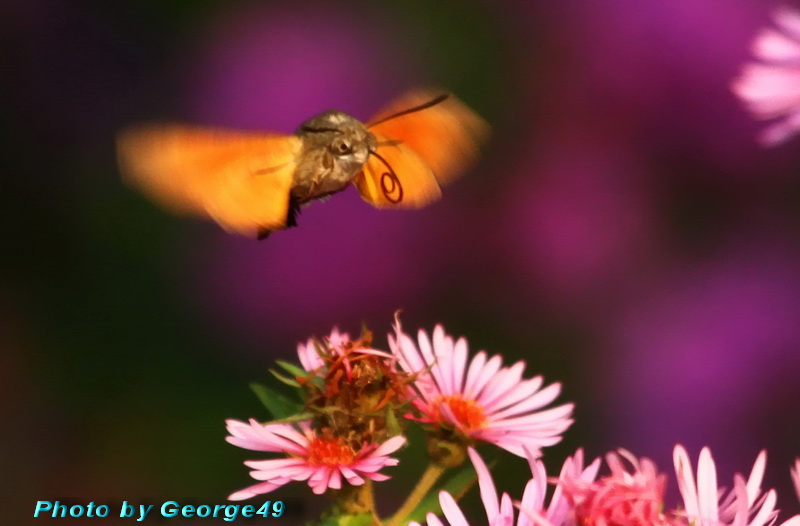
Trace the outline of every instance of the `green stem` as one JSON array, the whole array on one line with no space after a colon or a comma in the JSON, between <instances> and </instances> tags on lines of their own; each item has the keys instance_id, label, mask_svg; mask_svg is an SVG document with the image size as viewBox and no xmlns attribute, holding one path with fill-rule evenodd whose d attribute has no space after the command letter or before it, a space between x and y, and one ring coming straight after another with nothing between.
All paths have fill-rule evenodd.
<instances>
[{"instance_id":1,"label":"green stem","mask_svg":"<svg viewBox=\"0 0 800 526\"><path fill-rule=\"evenodd\" d=\"M377 517L375 509L375 505L373 487L372 480L367 479L363 486L364 490L361 494L362 501L364 505L373 518L373 523L377 523Z\"/></svg>"},{"instance_id":2,"label":"green stem","mask_svg":"<svg viewBox=\"0 0 800 526\"><path fill-rule=\"evenodd\" d=\"M343 514L352 515L369 514L374 517L376 517L372 481L367 479L363 485L351 487L341 493L338 501Z\"/></svg>"},{"instance_id":3,"label":"green stem","mask_svg":"<svg viewBox=\"0 0 800 526\"><path fill-rule=\"evenodd\" d=\"M406 519L420 503L443 473L447 469L438 463L432 462L428 467L421 477L415 488L402 505L390 520L386 526L398 526L402 524L404 519Z\"/></svg>"}]
</instances>

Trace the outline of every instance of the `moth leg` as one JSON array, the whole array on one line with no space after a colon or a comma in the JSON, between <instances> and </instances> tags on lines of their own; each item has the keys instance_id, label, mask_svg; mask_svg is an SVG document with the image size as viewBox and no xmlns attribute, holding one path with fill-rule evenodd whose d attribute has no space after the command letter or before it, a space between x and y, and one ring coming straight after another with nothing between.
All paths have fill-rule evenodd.
<instances>
[{"instance_id":1,"label":"moth leg","mask_svg":"<svg viewBox=\"0 0 800 526\"><path fill-rule=\"evenodd\" d=\"M297 217L300 213L300 206L295 198L290 198L288 214L287 215L286 228L297 227Z\"/></svg>"},{"instance_id":2,"label":"moth leg","mask_svg":"<svg viewBox=\"0 0 800 526\"><path fill-rule=\"evenodd\" d=\"M286 221L284 229L285 228L297 227L297 216L300 212L300 206L296 198L291 197L289 201L289 207ZM273 231L272 229L263 227L258 229L257 234L257 240L264 240L268 238Z\"/></svg>"}]
</instances>

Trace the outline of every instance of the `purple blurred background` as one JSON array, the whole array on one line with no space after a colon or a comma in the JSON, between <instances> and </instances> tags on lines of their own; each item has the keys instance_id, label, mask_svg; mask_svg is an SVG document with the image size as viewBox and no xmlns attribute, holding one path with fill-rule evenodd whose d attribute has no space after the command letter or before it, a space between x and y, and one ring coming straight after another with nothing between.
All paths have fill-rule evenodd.
<instances>
[{"instance_id":1,"label":"purple blurred background","mask_svg":"<svg viewBox=\"0 0 800 526\"><path fill-rule=\"evenodd\" d=\"M800 445L800 141L766 151L754 142L758 129L728 90L755 34L767 20L772 3L750 0L502 2L395 0L376 2L13 1L0 7L0 29L4 38L6 116L2 142L10 163L0 209L5 230L0 283L0 414L8 424L0 445L9 523L29 524L36 500L222 502L228 493L248 484L242 452L224 443L223 418L266 417L246 386L264 380L274 358L293 358L296 342L338 326L354 333L365 320L384 343L393 312L401 307L406 328L431 327L438 322L478 347L528 361L527 372L564 382L565 398L577 402L576 424L544 460L552 467L582 444L592 456L622 446L671 470L671 446L680 441L695 455L704 444L713 450L723 479L748 470L761 447L770 450L766 485L780 488L780 508L798 513L787 470ZM302 211L299 227L259 242L227 235L213 223L173 217L122 184L114 166L113 135L130 122L158 120L291 132L302 120L331 106L365 119L407 88L423 85L449 88L491 122L495 134L480 163L427 209L410 212L379 211L362 202L353 189ZM294 512L292 524L317 513L300 486L275 492ZM421 466L406 452L396 487L412 480ZM523 482L506 473L499 482L518 498Z\"/></svg>"}]
</instances>

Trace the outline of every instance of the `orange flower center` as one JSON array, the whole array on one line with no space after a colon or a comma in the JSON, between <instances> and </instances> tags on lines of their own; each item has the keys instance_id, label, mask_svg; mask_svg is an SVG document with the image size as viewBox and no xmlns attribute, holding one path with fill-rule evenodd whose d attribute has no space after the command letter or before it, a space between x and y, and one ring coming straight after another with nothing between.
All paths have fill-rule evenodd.
<instances>
[{"instance_id":1,"label":"orange flower center","mask_svg":"<svg viewBox=\"0 0 800 526\"><path fill-rule=\"evenodd\" d=\"M435 399L431 406L432 419L437 422L445 421L439 408L442 403L446 404L458 422L465 431L471 431L481 429L485 424L487 420L482 408L473 400L469 399L465 399L459 395L441 395Z\"/></svg>"},{"instance_id":2,"label":"orange flower center","mask_svg":"<svg viewBox=\"0 0 800 526\"><path fill-rule=\"evenodd\" d=\"M308 449L308 461L310 465L317 466L323 465L332 466L348 465L352 463L355 455L354 451L350 446L343 443L339 438L316 437L310 443Z\"/></svg>"}]
</instances>

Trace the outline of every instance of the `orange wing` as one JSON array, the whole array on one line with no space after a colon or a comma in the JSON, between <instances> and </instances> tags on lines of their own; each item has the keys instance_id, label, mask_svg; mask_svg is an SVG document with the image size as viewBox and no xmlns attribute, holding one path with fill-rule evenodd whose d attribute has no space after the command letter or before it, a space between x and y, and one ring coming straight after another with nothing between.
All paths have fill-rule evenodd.
<instances>
[{"instance_id":1,"label":"orange wing","mask_svg":"<svg viewBox=\"0 0 800 526\"><path fill-rule=\"evenodd\" d=\"M378 155L370 154L361 172L354 181L363 199L380 208L396 207L411 208L420 208L439 198L441 191L430 167L416 152L401 142L392 143L386 137L375 135L379 143L387 143L377 148Z\"/></svg>"},{"instance_id":2,"label":"orange wing","mask_svg":"<svg viewBox=\"0 0 800 526\"><path fill-rule=\"evenodd\" d=\"M381 119L398 112L418 106L431 101L443 93L430 90L416 90L408 93L393 102L370 122L378 123L373 126L367 125L374 134L401 141L415 151L430 167L438 182L444 184L456 178L477 156L480 144L489 136L489 124L454 96L450 95L443 101L431 107L379 123Z\"/></svg>"},{"instance_id":3,"label":"orange wing","mask_svg":"<svg viewBox=\"0 0 800 526\"><path fill-rule=\"evenodd\" d=\"M126 131L118 138L118 156L123 175L168 208L181 212L208 215L227 230L247 235L255 235L261 230L271 230L283 228L286 224L296 156L301 146L300 139L294 136L255 134L169 125L134 128Z\"/></svg>"}]
</instances>

